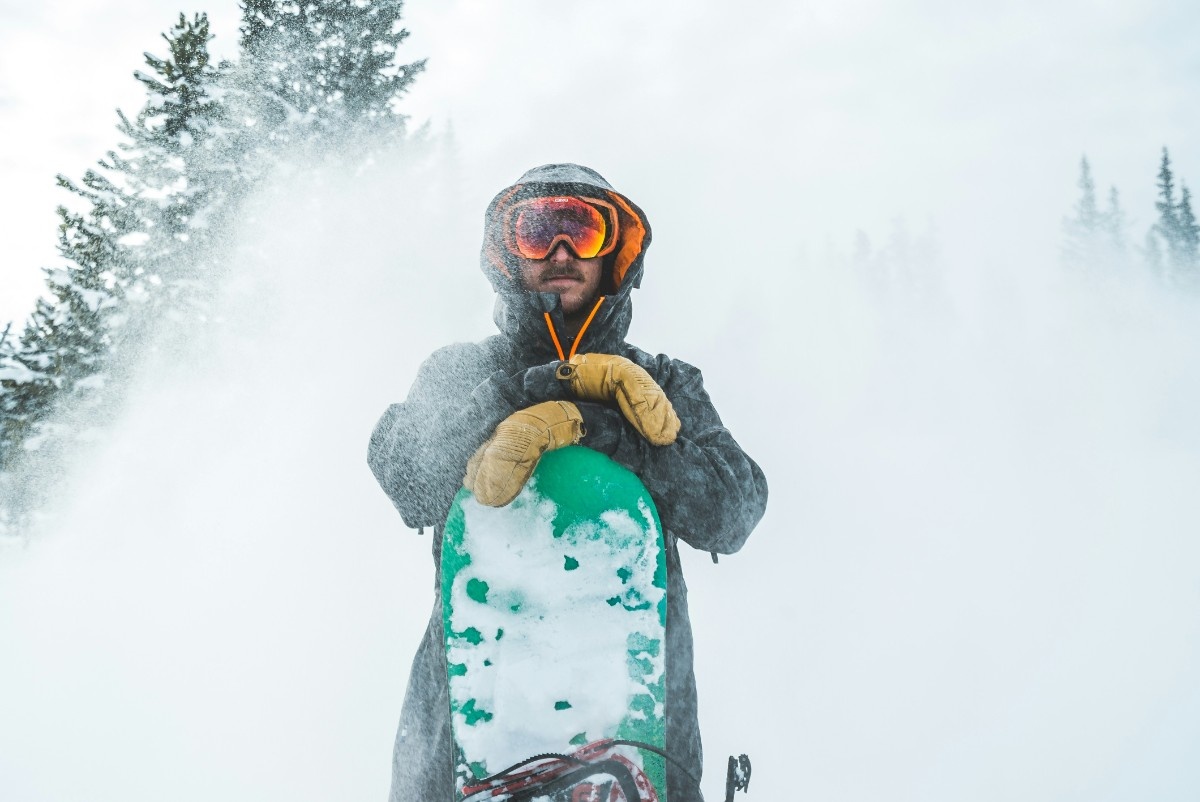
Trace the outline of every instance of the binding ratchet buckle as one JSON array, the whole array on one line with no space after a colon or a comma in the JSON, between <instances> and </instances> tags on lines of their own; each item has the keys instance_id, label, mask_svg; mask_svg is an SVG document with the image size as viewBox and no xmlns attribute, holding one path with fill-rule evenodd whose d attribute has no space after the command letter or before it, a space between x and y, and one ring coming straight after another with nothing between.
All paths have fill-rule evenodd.
<instances>
[{"instance_id":1,"label":"binding ratchet buckle","mask_svg":"<svg viewBox=\"0 0 1200 802\"><path fill-rule=\"evenodd\" d=\"M725 802L733 802L735 792L740 791L747 792L751 774L751 762L745 753L736 758L731 755L728 759Z\"/></svg>"}]
</instances>

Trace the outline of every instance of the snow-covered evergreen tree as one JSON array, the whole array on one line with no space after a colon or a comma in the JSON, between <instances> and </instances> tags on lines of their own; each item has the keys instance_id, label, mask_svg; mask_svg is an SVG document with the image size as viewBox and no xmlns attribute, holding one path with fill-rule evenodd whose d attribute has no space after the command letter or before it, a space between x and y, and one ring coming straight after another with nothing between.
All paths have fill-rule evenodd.
<instances>
[{"instance_id":1,"label":"snow-covered evergreen tree","mask_svg":"<svg viewBox=\"0 0 1200 802\"><path fill-rule=\"evenodd\" d=\"M406 142L405 119L397 104L425 62L398 63L397 50L409 34L400 26L401 0L244 0L240 60L235 64L214 64L209 57L209 24L204 14L180 18L164 36L169 51L162 57L146 53L147 70L134 74L147 91L147 101L135 117L118 116L123 141L77 184L60 176L60 184L76 195L75 211L60 208L60 267L47 271L47 291L18 338L10 331L0 342L0 530L38 507L56 462L121 404L131 366L164 343L164 331L175 332L183 342L209 322L211 299L229 262L234 222L244 223L245 200L274 168L312 169L314 155L341 148L369 160L373 148Z\"/></svg>"},{"instance_id":2,"label":"snow-covered evergreen tree","mask_svg":"<svg viewBox=\"0 0 1200 802\"><path fill-rule=\"evenodd\" d=\"M259 145L267 150L334 147L366 136L402 139L405 117L399 112L398 103L426 62L397 63L397 50L409 34L400 24L403 3L399 0L244 0L238 86L243 100L265 140Z\"/></svg>"},{"instance_id":3,"label":"snow-covered evergreen tree","mask_svg":"<svg viewBox=\"0 0 1200 802\"><path fill-rule=\"evenodd\" d=\"M0 472L6 475L0 488L7 492L0 502L10 520L23 521L26 514L40 505L45 481L54 471L48 467L83 434L55 414L69 402L74 408L103 413L106 386L110 384L118 330L123 326L121 277L130 271L129 252L121 241L136 229L136 219L125 196L103 176L90 170L79 187L60 177L59 182L83 198L90 208L84 213L74 213L60 206L59 251L65 265L46 271L49 297L39 299L17 345L0 354L0 384L4 391L0 412Z\"/></svg>"},{"instance_id":4,"label":"snow-covered evergreen tree","mask_svg":"<svg viewBox=\"0 0 1200 802\"><path fill-rule=\"evenodd\" d=\"M227 151L212 145L231 136L212 95L219 90L217 73L208 62L208 20L201 14L189 20L182 16L166 38L168 57L145 56L151 72L135 74L148 90L147 102L133 121L120 113L118 129L126 139L77 184L60 175L58 184L73 193L78 211L59 208L61 267L47 270L47 297L40 299L17 344L0 353L0 471L0 505L10 525L24 524L29 513L40 507L62 459L101 428L123 399L128 377L163 318L195 310L202 293L196 275L216 253L211 223L220 213L218 200L239 188Z\"/></svg>"},{"instance_id":5,"label":"snow-covered evergreen tree","mask_svg":"<svg viewBox=\"0 0 1200 802\"><path fill-rule=\"evenodd\" d=\"M165 319L178 325L185 317L197 322L207 319L209 298L224 264L229 221L251 182L239 155L247 148L249 133L233 123L222 101L224 72L210 60L209 43L212 39L207 18L202 14L189 19L181 14L175 26L163 36L169 49L166 59L147 53L145 59L150 71L134 73L147 91L147 102L133 121L121 113L119 130L126 140L109 157L112 169L123 176L129 194L135 199L144 227L137 245L139 260L127 291L131 301L145 306L136 317L141 338Z\"/></svg>"}]
</instances>

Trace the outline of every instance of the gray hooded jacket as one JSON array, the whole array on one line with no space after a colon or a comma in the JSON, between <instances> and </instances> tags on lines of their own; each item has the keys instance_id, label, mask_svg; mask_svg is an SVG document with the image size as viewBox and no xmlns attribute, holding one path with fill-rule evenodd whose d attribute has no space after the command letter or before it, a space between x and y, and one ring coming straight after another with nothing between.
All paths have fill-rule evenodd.
<instances>
[{"instance_id":1,"label":"gray hooded jacket","mask_svg":"<svg viewBox=\"0 0 1200 802\"><path fill-rule=\"evenodd\" d=\"M421 367L405 402L389 406L372 433L368 456L369 466L409 527L432 527L435 565L440 560L441 529L463 477L467 460L502 420L519 410L549 399L573 400L553 374L560 358L544 318L548 311L557 332L565 329L557 294L528 292L521 287L516 263L501 241L500 223L507 205L531 196L571 194L608 200L618 211L618 245L604 262L604 302L581 335L578 352L621 355L644 367L667 394L682 423L674 445L653 447L629 425L615 407L578 401L586 431L582 444L606 454L638 475L653 497L666 533L668 572L666 750L698 779L702 760L692 660L692 637L677 541L708 552L727 554L738 551L764 512L767 494L766 478L723 425L705 391L699 369L664 355L653 356L624 341L632 316L631 291L640 284L651 231L644 213L591 169L566 163L535 168L501 193L488 205L481 266L497 292L494 319L501 333L476 344L458 343L435 351ZM413 665L394 756L391 802L453 799L453 780L446 667L439 596L435 595L434 613ZM668 795L672 802L701 800L700 792L680 771L669 771Z\"/></svg>"}]
</instances>

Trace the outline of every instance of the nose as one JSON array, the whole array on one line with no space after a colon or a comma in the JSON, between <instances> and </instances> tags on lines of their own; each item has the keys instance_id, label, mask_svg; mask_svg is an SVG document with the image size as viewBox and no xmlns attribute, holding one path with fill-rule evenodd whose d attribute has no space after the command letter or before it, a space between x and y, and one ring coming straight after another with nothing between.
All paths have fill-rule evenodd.
<instances>
[{"instance_id":1,"label":"nose","mask_svg":"<svg viewBox=\"0 0 1200 802\"><path fill-rule=\"evenodd\" d=\"M549 261L558 262L566 262L571 260L573 256L570 250L567 246L565 242L559 242L548 257Z\"/></svg>"}]
</instances>

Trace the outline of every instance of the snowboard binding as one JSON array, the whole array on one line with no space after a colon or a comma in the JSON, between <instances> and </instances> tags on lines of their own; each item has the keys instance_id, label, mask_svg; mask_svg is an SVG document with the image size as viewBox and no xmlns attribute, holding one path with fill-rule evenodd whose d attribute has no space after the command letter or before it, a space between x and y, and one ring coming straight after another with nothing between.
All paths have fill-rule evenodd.
<instances>
[{"instance_id":1,"label":"snowboard binding","mask_svg":"<svg viewBox=\"0 0 1200 802\"><path fill-rule=\"evenodd\" d=\"M747 754L742 754L736 758L732 755L728 759L725 802L733 802L734 794L738 791L747 792L751 773L751 764Z\"/></svg>"},{"instance_id":2,"label":"snowboard binding","mask_svg":"<svg viewBox=\"0 0 1200 802\"><path fill-rule=\"evenodd\" d=\"M658 796L651 782L638 766L617 751L618 746L649 746L637 743L603 739L584 746L569 755L561 754L537 755L476 783L464 786L462 802L484 802L490 800L503 800L507 802L526 802L535 798L548 798L556 802L658 802Z\"/></svg>"},{"instance_id":3,"label":"snowboard binding","mask_svg":"<svg viewBox=\"0 0 1200 802\"><path fill-rule=\"evenodd\" d=\"M699 782L662 749L641 742L615 739L603 739L582 747L569 755L561 754L537 755L462 789L462 802L528 802L536 798L548 798L554 802L658 802L659 798L651 782L637 765L616 751L619 746L631 746L658 754L669 762L698 788ZM752 764L746 754L728 759L725 802L732 802L737 791L748 791Z\"/></svg>"}]
</instances>

